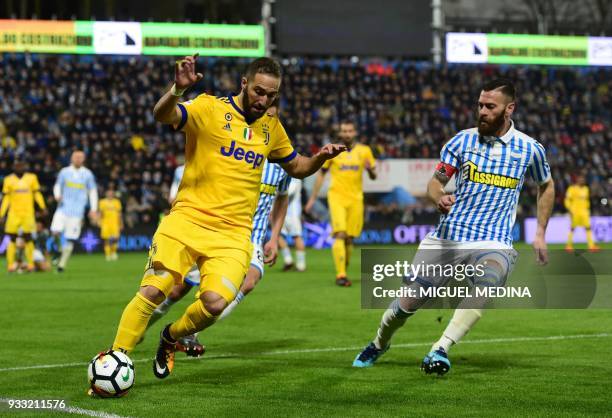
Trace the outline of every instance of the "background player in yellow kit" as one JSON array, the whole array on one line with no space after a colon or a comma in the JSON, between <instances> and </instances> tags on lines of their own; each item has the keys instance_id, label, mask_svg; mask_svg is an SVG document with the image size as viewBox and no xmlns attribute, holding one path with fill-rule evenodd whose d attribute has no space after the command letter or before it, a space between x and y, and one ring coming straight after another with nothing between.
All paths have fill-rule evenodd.
<instances>
[{"instance_id":1,"label":"background player in yellow kit","mask_svg":"<svg viewBox=\"0 0 612 418\"><path fill-rule=\"evenodd\" d=\"M45 202L40 190L38 179L35 174L26 172L26 164L22 161L15 161L14 166L14 173L6 177L3 184L3 199L0 208L0 218L4 218L8 211L5 228L5 233L11 238L7 248L7 262L8 272L13 272L17 270L18 266L16 262L16 244L17 236L20 232L25 243L25 254L28 271L34 271L34 244L32 235L36 229L34 201L46 213L46 207Z\"/></svg>"},{"instance_id":2,"label":"background player in yellow kit","mask_svg":"<svg viewBox=\"0 0 612 418\"><path fill-rule=\"evenodd\" d=\"M574 250L573 245L573 235L575 227L584 227L586 231L587 242L589 251L598 251L599 247L595 243L593 239L590 222L590 192L589 188L586 184L586 179L584 174L579 174L576 178L575 184L570 185L567 190L565 195L564 204L571 217L571 225L566 246L566 251L570 252Z\"/></svg>"},{"instance_id":3,"label":"background player in yellow kit","mask_svg":"<svg viewBox=\"0 0 612 418\"><path fill-rule=\"evenodd\" d=\"M259 195L264 160L279 163L291 177L303 178L316 172L326 160L333 158L347 148L340 144L328 144L312 157L301 156L294 149L278 117L265 114L279 94L281 79L280 64L269 58L259 58L250 63L241 82L241 92L237 96L217 97L201 94L194 100L178 103L184 91L204 76L195 72L196 56L187 56L176 64L173 87L161 97L154 109L154 118L186 133L185 170L176 199L169 214L162 219L153 238L148 261L139 291L124 309L112 349L130 352L143 335L153 311L169 294L175 283L179 283L196 262L201 274L199 298L187 308L182 317L164 328L153 364L154 375L159 378L166 378L173 369L177 339L202 330L214 324L229 302L233 301L242 283L252 255L251 233L253 218Z\"/></svg>"},{"instance_id":4,"label":"background player in yellow kit","mask_svg":"<svg viewBox=\"0 0 612 418\"><path fill-rule=\"evenodd\" d=\"M334 239L332 251L336 272L336 285L347 287L353 283L347 278L346 272L353 246L353 239L361 234L364 219L363 192L363 169L367 170L370 179L376 179L375 160L369 146L355 143L357 132L355 124L351 121L345 121L340 124L339 137L348 150L336 158L326 162L318 175L309 200L305 208L306 213L310 211L315 202L327 171L331 172L331 181L328 192L328 203Z\"/></svg>"},{"instance_id":5,"label":"background player in yellow kit","mask_svg":"<svg viewBox=\"0 0 612 418\"><path fill-rule=\"evenodd\" d=\"M122 212L122 204L115 196L114 190L109 188L105 194L105 198L99 201L100 223L101 237L104 241L104 250L107 262L117 260L117 248L121 230L123 229Z\"/></svg>"}]
</instances>

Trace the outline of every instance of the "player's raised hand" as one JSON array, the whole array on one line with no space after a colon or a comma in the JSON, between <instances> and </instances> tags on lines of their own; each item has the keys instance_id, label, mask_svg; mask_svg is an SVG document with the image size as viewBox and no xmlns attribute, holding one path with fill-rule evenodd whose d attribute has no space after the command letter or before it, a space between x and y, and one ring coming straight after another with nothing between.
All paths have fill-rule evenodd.
<instances>
[{"instance_id":1,"label":"player's raised hand","mask_svg":"<svg viewBox=\"0 0 612 418\"><path fill-rule=\"evenodd\" d=\"M183 90L188 88L203 78L203 74L195 71L195 66L196 60L199 54L197 53L192 56L186 56L181 60L176 61L175 68L175 79L174 81L177 89Z\"/></svg>"},{"instance_id":2,"label":"player's raised hand","mask_svg":"<svg viewBox=\"0 0 612 418\"><path fill-rule=\"evenodd\" d=\"M437 209L442 213L447 214L456 201L455 195L447 194L442 196L439 200L437 204Z\"/></svg>"},{"instance_id":3,"label":"player's raised hand","mask_svg":"<svg viewBox=\"0 0 612 418\"><path fill-rule=\"evenodd\" d=\"M98 221L99 217L98 216L98 212L91 210L90 211L88 215L91 223L96 226L98 225Z\"/></svg>"},{"instance_id":4,"label":"player's raised hand","mask_svg":"<svg viewBox=\"0 0 612 418\"><path fill-rule=\"evenodd\" d=\"M536 258L536 263L540 265L544 265L548 264L548 254L547 245L544 237L536 236L533 243L533 246Z\"/></svg>"},{"instance_id":5,"label":"player's raised hand","mask_svg":"<svg viewBox=\"0 0 612 418\"><path fill-rule=\"evenodd\" d=\"M347 150L347 147L343 144L327 144L323 146L317 154L323 156L326 161L335 157L341 153Z\"/></svg>"}]
</instances>

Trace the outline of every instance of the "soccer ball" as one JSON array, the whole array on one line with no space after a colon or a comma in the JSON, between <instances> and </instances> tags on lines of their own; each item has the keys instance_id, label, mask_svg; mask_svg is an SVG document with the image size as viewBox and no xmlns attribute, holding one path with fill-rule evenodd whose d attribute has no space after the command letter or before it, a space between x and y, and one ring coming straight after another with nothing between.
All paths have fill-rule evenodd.
<instances>
[{"instance_id":1,"label":"soccer ball","mask_svg":"<svg viewBox=\"0 0 612 418\"><path fill-rule=\"evenodd\" d=\"M130 358L125 354L119 351L108 350L108 351L99 353L93 358L88 367L88 376L91 389L95 395L102 397L120 397L125 395L133 385L134 381L134 365Z\"/></svg>"}]
</instances>

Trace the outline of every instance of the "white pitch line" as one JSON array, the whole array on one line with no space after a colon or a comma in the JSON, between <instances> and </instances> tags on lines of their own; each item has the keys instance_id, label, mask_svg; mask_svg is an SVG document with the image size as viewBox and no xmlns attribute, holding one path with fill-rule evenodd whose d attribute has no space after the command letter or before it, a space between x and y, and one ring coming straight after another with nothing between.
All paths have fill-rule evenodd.
<instances>
[{"instance_id":1,"label":"white pitch line","mask_svg":"<svg viewBox=\"0 0 612 418\"><path fill-rule=\"evenodd\" d=\"M350 351L363 349L363 346L354 346L352 347L335 347L271 351L247 353L229 353L213 355L206 355L200 358L181 357L174 360L176 361L191 361L195 360L238 357L239 358L258 356L268 356L309 353ZM485 344L546 341L563 340L569 340L595 338L605 338L612 337L612 333L601 333L597 334L586 334L564 335L536 337L517 337L486 339L463 340L460 344ZM0 372L19 371L41 369L87 366L89 363L77 362L67 363L40 365L23 366L4 368L0 368ZM395 344L392 346L398 348L425 347L431 346L432 342L420 342L416 343ZM138 363L151 361L152 357L133 360L134 363Z\"/></svg>"},{"instance_id":2,"label":"white pitch line","mask_svg":"<svg viewBox=\"0 0 612 418\"><path fill-rule=\"evenodd\" d=\"M90 410L77 407L62 407L64 408L42 409L36 409L14 408L9 410L17 412L32 411L36 411L41 412L45 410L53 411L58 412L64 412L70 414L74 414L100 418L130 418L124 416L108 413L102 411ZM0 398L0 403L4 403L8 404L11 399L7 398Z\"/></svg>"}]
</instances>

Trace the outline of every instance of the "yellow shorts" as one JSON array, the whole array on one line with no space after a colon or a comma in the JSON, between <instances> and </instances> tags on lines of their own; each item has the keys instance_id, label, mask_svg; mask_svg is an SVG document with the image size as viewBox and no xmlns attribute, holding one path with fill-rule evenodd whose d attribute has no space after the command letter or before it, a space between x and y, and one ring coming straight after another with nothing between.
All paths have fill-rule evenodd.
<instances>
[{"instance_id":1,"label":"yellow shorts","mask_svg":"<svg viewBox=\"0 0 612 418\"><path fill-rule=\"evenodd\" d=\"M328 196L328 203L333 233L344 232L349 236L354 237L358 237L361 233L363 226L364 211L363 200L361 199L347 199L342 197L332 196Z\"/></svg>"},{"instance_id":2,"label":"yellow shorts","mask_svg":"<svg viewBox=\"0 0 612 418\"><path fill-rule=\"evenodd\" d=\"M580 211L582 212L577 212L571 213L571 226L572 228L581 227L587 228L587 229L591 227L590 222L590 216L589 212L584 212Z\"/></svg>"},{"instance_id":3,"label":"yellow shorts","mask_svg":"<svg viewBox=\"0 0 612 418\"><path fill-rule=\"evenodd\" d=\"M102 224L100 230L100 235L102 239L119 238L120 234L120 230L119 225L115 224Z\"/></svg>"},{"instance_id":4,"label":"yellow shorts","mask_svg":"<svg viewBox=\"0 0 612 418\"><path fill-rule=\"evenodd\" d=\"M20 232L29 234L34 233L36 229L35 218L34 214L28 215L14 214L9 211L5 227L5 233L10 234L17 234Z\"/></svg>"},{"instance_id":5,"label":"yellow shorts","mask_svg":"<svg viewBox=\"0 0 612 418\"><path fill-rule=\"evenodd\" d=\"M201 273L200 292L212 291L222 296L226 301L231 302L235 297L243 281L251 259L252 247L249 236L234 235L208 229L193 223L185 216L180 213L174 212L163 218L154 236L149 254L149 259L145 270L153 269L169 271L175 278L175 283L182 283L184 277L196 262ZM151 285L163 290L156 276L149 275L143 279L141 286Z\"/></svg>"}]
</instances>

